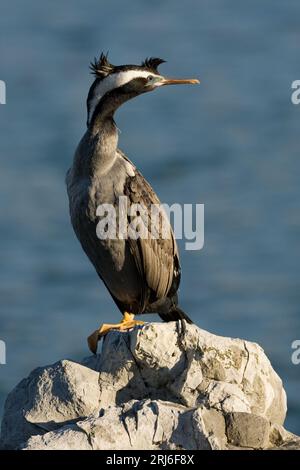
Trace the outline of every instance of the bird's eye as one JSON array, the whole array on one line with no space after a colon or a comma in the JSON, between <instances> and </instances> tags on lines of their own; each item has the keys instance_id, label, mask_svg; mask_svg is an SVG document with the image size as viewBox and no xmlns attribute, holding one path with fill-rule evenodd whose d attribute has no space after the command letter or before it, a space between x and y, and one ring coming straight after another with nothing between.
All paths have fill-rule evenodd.
<instances>
[{"instance_id":1,"label":"bird's eye","mask_svg":"<svg viewBox=\"0 0 300 470\"><path fill-rule=\"evenodd\" d=\"M147 77L147 78L148 81L152 81L154 77L150 75Z\"/></svg>"}]
</instances>

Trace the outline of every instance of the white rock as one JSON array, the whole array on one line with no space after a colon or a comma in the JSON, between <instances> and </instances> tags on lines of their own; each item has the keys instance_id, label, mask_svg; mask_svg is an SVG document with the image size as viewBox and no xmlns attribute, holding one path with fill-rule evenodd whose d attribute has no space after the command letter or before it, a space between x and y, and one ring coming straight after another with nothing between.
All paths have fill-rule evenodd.
<instances>
[{"instance_id":1,"label":"white rock","mask_svg":"<svg viewBox=\"0 0 300 470\"><path fill-rule=\"evenodd\" d=\"M67 450L75 449L76 444L82 450L90 449L97 450L142 450L149 449L153 450L166 449L218 449L225 448L226 441L224 437L225 427L223 418L220 412L217 420L215 415L213 420L218 423L215 427L217 436L211 436L211 423L207 424L207 418L211 412L207 410L187 410L184 406L166 402L146 400L137 401L133 400L122 406L108 406L98 418L90 417L71 426L65 426L58 430L49 432L43 435L31 437L23 448L27 450L37 449L42 450L62 449Z\"/></svg>"},{"instance_id":2,"label":"white rock","mask_svg":"<svg viewBox=\"0 0 300 470\"><path fill-rule=\"evenodd\" d=\"M282 426L286 412L286 396L280 379L262 350L257 344L242 340L220 337L200 329L193 325L186 325L185 331L180 331L178 322L164 323L151 323L130 332L110 332L105 339L101 355L85 358L81 364L65 360L43 368L36 369L13 390L7 398L2 426L0 444L2 448L45 449L221 449L245 447L259 447L298 446L297 437L285 431Z\"/></svg>"},{"instance_id":3,"label":"white rock","mask_svg":"<svg viewBox=\"0 0 300 470\"><path fill-rule=\"evenodd\" d=\"M93 450L89 442L88 435L82 431L75 425L68 425L70 426L65 426L55 431L48 432L43 435L37 435L30 438L22 448L22 450L78 450L76 449L85 450Z\"/></svg>"},{"instance_id":4,"label":"white rock","mask_svg":"<svg viewBox=\"0 0 300 470\"><path fill-rule=\"evenodd\" d=\"M4 414L1 431L1 446L5 448L15 448L31 436L37 434L42 434L50 430L55 429L73 420L87 416L99 410L100 393L98 381L100 375L89 368L68 360L62 360L50 366L36 369L9 394L5 404Z\"/></svg>"}]
</instances>

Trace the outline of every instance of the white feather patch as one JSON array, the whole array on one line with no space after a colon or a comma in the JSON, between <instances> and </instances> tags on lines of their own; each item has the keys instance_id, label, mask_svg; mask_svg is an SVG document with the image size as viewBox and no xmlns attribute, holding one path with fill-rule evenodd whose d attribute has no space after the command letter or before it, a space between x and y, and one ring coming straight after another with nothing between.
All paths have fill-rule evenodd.
<instances>
[{"instance_id":1,"label":"white feather patch","mask_svg":"<svg viewBox=\"0 0 300 470\"><path fill-rule=\"evenodd\" d=\"M101 81L94 91L94 95L90 102L90 110L88 118L89 124L92 117L96 107L103 96L108 92L116 88L118 88L129 82L134 78L143 77L147 77L150 75L155 77L160 75L154 74L150 72L141 70L129 70L110 74L105 78Z\"/></svg>"}]
</instances>

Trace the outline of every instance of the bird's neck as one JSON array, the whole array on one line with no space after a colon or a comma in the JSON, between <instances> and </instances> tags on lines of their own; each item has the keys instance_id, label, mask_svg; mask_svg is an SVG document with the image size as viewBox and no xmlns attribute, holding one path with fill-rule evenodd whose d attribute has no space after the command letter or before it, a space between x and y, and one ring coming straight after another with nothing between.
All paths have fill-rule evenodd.
<instances>
[{"instance_id":1,"label":"bird's neck","mask_svg":"<svg viewBox=\"0 0 300 470\"><path fill-rule=\"evenodd\" d=\"M114 121L114 114L115 110L113 107L102 106L95 111L92 121L89 127L89 131L95 144L91 159L91 171L94 173L106 173L111 167L117 157L118 134L118 130Z\"/></svg>"},{"instance_id":2,"label":"bird's neck","mask_svg":"<svg viewBox=\"0 0 300 470\"><path fill-rule=\"evenodd\" d=\"M113 119L113 117L108 117L102 120L98 124L96 132L94 127L91 131L92 137L95 143L94 149L91 160L92 171L104 173L112 166L117 156L118 135L118 131Z\"/></svg>"},{"instance_id":3,"label":"bird's neck","mask_svg":"<svg viewBox=\"0 0 300 470\"><path fill-rule=\"evenodd\" d=\"M115 90L103 96L96 107L89 125L89 130L96 143L95 150L91 159L91 168L93 172L97 171L97 173L101 172L103 174L109 170L117 157L118 134L118 130L114 120L114 115L117 109L126 101L132 97L125 94L120 94Z\"/></svg>"}]
</instances>

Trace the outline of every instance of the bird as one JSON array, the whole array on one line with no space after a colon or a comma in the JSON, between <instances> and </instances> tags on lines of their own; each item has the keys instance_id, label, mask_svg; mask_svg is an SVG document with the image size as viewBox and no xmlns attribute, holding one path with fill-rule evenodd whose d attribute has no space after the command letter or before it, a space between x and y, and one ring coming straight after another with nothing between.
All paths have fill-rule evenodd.
<instances>
[{"instance_id":1,"label":"bird","mask_svg":"<svg viewBox=\"0 0 300 470\"><path fill-rule=\"evenodd\" d=\"M99 214L99 208L108 205L116 209L117 219L121 217L119 206L120 198L125 198L130 209L137 203L145 208L146 219L151 220L150 207L160 205L160 201L153 189L137 168L118 147L118 138L119 130L115 122L115 113L120 106L133 98L169 85L196 84L200 81L196 79L171 79L160 74L158 67L166 61L151 56L138 65L113 65L108 58L108 54L103 53L90 64L91 71L95 78L87 95L87 129L76 149L72 166L67 172L66 179L71 224L82 247L122 314L122 320L116 324L104 323L88 337L88 346L92 352L96 354L98 341L112 329L127 331L139 325L143 325L144 321L136 320L134 316L149 313L156 313L165 322L181 320L192 323L191 319L178 305L178 292L181 276L181 269L177 244L168 218L164 212L160 212L160 220L168 229L168 236L162 236L161 230L157 226L156 237L141 237L131 236L129 231L127 237L99 237L97 233L98 224L103 218L103 213ZM125 219L128 228L133 219L128 214Z\"/></svg>"}]
</instances>

